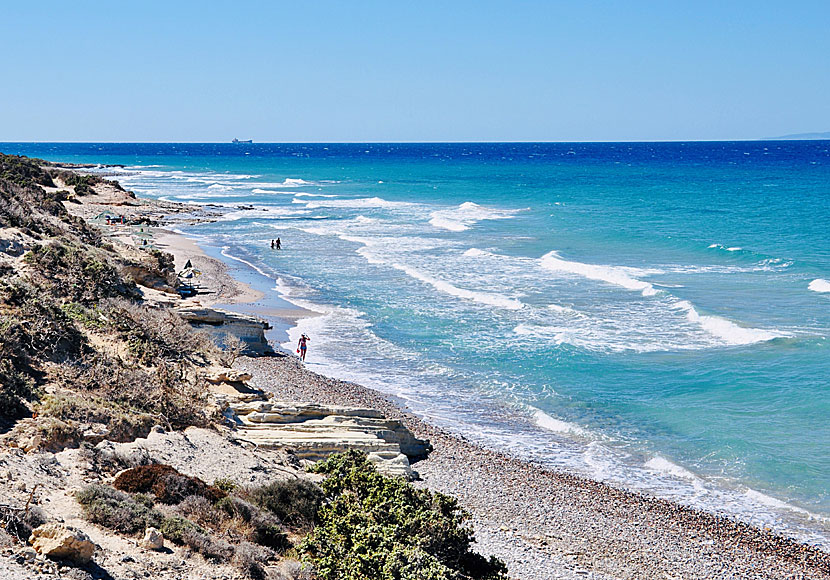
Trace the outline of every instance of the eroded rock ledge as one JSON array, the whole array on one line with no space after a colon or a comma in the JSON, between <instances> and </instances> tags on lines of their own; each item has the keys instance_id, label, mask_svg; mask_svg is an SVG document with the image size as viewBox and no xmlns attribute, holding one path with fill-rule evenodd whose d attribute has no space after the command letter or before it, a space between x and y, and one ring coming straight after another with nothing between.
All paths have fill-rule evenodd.
<instances>
[{"instance_id":1,"label":"eroded rock ledge","mask_svg":"<svg viewBox=\"0 0 830 580\"><path fill-rule=\"evenodd\" d=\"M425 457L431 449L430 442L418 439L399 421L385 418L378 410L363 408L268 400L263 396L251 401L250 395L240 398L220 395L224 400L224 414L235 427L237 439L264 449L290 449L298 459L310 461L319 461L334 453L355 449L365 451L381 473L414 479L415 475L409 461Z\"/></svg>"},{"instance_id":2,"label":"eroded rock ledge","mask_svg":"<svg viewBox=\"0 0 830 580\"><path fill-rule=\"evenodd\" d=\"M208 332L218 344L223 345L225 339L228 334L235 336L243 342L245 347L244 354L249 355L261 355L273 352L265 336L265 331L271 328L268 322L257 317L214 308L200 307L182 307L176 309L180 316L188 322L195 328Z\"/></svg>"}]
</instances>

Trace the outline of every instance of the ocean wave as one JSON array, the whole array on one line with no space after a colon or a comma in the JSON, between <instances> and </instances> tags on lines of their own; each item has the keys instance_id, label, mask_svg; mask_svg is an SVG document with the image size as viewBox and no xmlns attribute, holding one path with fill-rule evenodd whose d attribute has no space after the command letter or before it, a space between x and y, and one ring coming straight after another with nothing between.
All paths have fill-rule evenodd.
<instances>
[{"instance_id":1,"label":"ocean wave","mask_svg":"<svg viewBox=\"0 0 830 580\"><path fill-rule=\"evenodd\" d=\"M636 275L646 273L644 270L626 267L589 264L562 259L556 251L552 251L540 258L540 263L543 268L552 271L569 273L589 279L601 281L631 290L640 291L643 296L653 296L659 292L652 284L645 282L634 277Z\"/></svg>"},{"instance_id":2,"label":"ocean wave","mask_svg":"<svg viewBox=\"0 0 830 580\"><path fill-rule=\"evenodd\" d=\"M306 207L310 209L325 207L340 208L378 208L385 209L409 207L417 205L409 202L400 202L390 201L377 197L363 198L311 201L307 202L301 200L293 200L299 203L306 203Z\"/></svg>"},{"instance_id":3,"label":"ocean wave","mask_svg":"<svg viewBox=\"0 0 830 580\"><path fill-rule=\"evenodd\" d=\"M645 352L663 350L666 346L647 342L639 343L635 340L621 340L622 337L616 337L595 328L580 326L544 325L521 323L513 328L513 332L517 337L537 339L557 345L569 345L578 349L595 352L622 352L626 351Z\"/></svg>"},{"instance_id":4,"label":"ocean wave","mask_svg":"<svg viewBox=\"0 0 830 580\"><path fill-rule=\"evenodd\" d=\"M431 213L430 224L437 228L455 232L465 231L478 222L484 220L511 219L519 210L491 209L479 205L473 202L464 202L456 208L437 210Z\"/></svg>"},{"instance_id":5,"label":"ocean wave","mask_svg":"<svg viewBox=\"0 0 830 580\"><path fill-rule=\"evenodd\" d=\"M339 196L333 194L324 194L312 193L302 192L298 192L293 194L297 197L314 197L331 198L335 198ZM287 193L292 193L290 192L284 192Z\"/></svg>"},{"instance_id":6,"label":"ocean wave","mask_svg":"<svg viewBox=\"0 0 830 580\"><path fill-rule=\"evenodd\" d=\"M303 209L293 210L270 207L255 207L251 209L244 209L227 213L220 217L218 221L226 222L235 221L246 218L264 218L281 219L286 217L290 217L310 214L311 212Z\"/></svg>"},{"instance_id":7,"label":"ocean wave","mask_svg":"<svg viewBox=\"0 0 830 580\"><path fill-rule=\"evenodd\" d=\"M734 252L743 250L743 248L735 246L729 247L722 244L717 243L713 243L708 246L709 249L719 249L724 250L730 252Z\"/></svg>"},{"instance_id":8,"label":"ocean wave","mask_svg":"<svg viewBox=\"0 0 830 580\"><path fill-rule=\"evenodd\" d=\"M430 285L439 291L453 296L483 304L511 310L518 310L524 307L522 301L499 294L493 294L459 288L448 282L430 276L416 269L400 263L391 263L390 266L405 273L411 277Z\"/></svg>"},{"instance_id":9,"label":"ocean wave","mask_svg":"<svg viewBox=\"0 0 830 580\"><path fill-rule=\"evenodd\" d=\"M270 189L254 188L251 193L258 194L278 194L291 195L295 195L295 192L291 191L282 191Z\"/></svg>"},{"instance_id":10,"label":"ocean wave","mask_svg":"<svg viewBox=\"0 0 830 580\"><path fill-rule=\"evenodd\" d=\"M534 423L541 428L555 433L584 436L588 435L587 431L575 424L567 422L554 418L541 410L531 407L532 414Z\"/></svg>"},{"instance_id":11,"label":"ocean wave","mask_svg":"<svg viewBox=\"0 0 830 580\"><path fill-rule=\"evenodd\" d=\"M667 474L678 478L685 479L690 481L699 482L700 478L690 471L658 455L656 455L644 463L644 467L653 471L663 474Z\"/></svg>"},{"instance_id":12,"label":"ocean wave","mask_svg":"<svg viewBox=\"0 0 830 580\"><path fill-rule=\"evenodd\" d=\"M677 308L686 311L686 316L689 321L697 324L707 332L727 344L733 346L747 345L785 337L792 337L789 333L764 329L745 327L740 326L733 322L717 316L707 315L701 315L689 301L681 300L676 303Z\"/></svg>"},{"instance_id":13,"label":"ocean wave","mask_svg":"<svg viewBox=\"0 0 830 580\"><path fill-rule=\"evenodd\" d=\"M809 283L808 288L809 290L820 293L826 293L830 292L830 281L823 279L818 278L814 280Z\"/></svg>"}]
</instances>

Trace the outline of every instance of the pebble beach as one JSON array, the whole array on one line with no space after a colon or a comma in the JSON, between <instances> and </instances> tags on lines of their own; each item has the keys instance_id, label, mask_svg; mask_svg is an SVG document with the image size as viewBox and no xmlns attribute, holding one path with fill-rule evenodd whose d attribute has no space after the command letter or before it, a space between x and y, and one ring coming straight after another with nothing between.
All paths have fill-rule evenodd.
<instances>
[{"instance_id":1,"label":"pebble beach","mask_svg":"<svg viewBox=\"0 0 830 580\"><path fill-rule=\"evenodd\" d=\"M742 523L568 474L553 472L474 445L462 438L424 422L381 393L361 385L329 378L305 369L296 357L287 354L271 357L242 359L237 366L253 375L252 384L274 394L277 399L378 408L388 416L402 419L417 436L431 440L434 449L428 458L412 465L421 478L416 485L455 496L470 514L479 553L494 554L506 562L514 579L541 580L582 578L605 579L661 578L670 579L737 579L830 578L830 554Z\"/></svg>"}]
</instances>

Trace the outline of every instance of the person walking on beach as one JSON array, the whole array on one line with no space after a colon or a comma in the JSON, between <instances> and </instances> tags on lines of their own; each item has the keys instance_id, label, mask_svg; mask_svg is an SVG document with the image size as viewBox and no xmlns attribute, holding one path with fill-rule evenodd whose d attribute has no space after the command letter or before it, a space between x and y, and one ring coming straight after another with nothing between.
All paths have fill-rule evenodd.
<instances>
[{"instance_id":1,"label":"person walking on beach","mask_svg":"<svg viewBox=\"0 0 830 580\"><path fill-rule=\"evenodd\" d=\"M281 250L281 242L280 238L277 238L275 242L275 246L277 250Z\"/></svg>"},{"instance_id":2,"label":"person walking on beach","mask_svg":"<svg viewBox=\"0 0 830 580\"><path fill-rule=\"evenodd\" d=\"M301 360L304 362L305 360L307 349L307 341L310 341L310 339L307 335L303 333L299 339L297 351L300 355Z\"/></svg>"}]
</instances>

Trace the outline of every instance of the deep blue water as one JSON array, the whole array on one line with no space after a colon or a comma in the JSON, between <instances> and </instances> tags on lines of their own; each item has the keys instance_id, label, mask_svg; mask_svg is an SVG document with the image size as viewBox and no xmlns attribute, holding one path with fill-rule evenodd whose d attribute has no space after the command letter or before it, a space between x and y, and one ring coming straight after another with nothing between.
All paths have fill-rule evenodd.
<instances>
[{"instance_id":1,"label":"deep blue water","mask_svg":"<svg viewBox=\"0 0 830 580\"><path fill-rule=\"evenodd\" d=\"M279 282L273 291L324 315L300 321L291 338L305 331L313 337L308 366L401 396L417 413L484 443L545 464L774 526L830 546L830 346L830 141L708 143L498 144L0 144L0 151L65 161L124 164L118 179L141 195L227 207L223 220L190 228L187 233L255 266ZM279 235L285 250L271 252L268 242Z\"/></svg>"}]
</instances>

